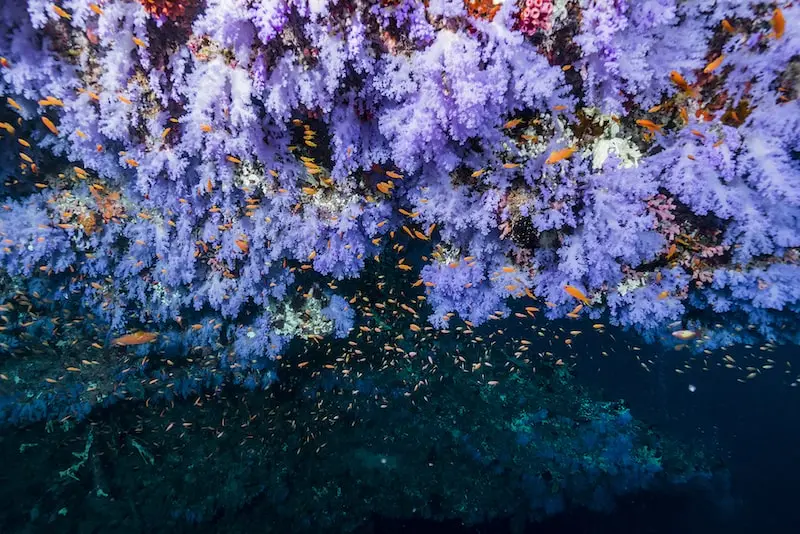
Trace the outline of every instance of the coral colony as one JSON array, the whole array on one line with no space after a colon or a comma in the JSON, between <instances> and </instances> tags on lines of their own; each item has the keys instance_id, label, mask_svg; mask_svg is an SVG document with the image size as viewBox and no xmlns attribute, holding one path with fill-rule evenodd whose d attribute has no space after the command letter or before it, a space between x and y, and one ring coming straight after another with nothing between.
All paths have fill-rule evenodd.
<instances>
[{"instance_id":1,"label":"coral colony","mask_svg":"<svg viewBox=\"0 0 800 534\"><path fill-rule=\"evenodd\" d=\"M169 396L230 381L265 388L275 379L274 365L293 338L314 342L357 333L363 318L339 287L377 265L409 282L403 312L416 321L408 336L483 322L526 309L530 316L597 321L634 329L647 337L706 348L757 340L800 342L796 326L800 303L800 25L800 5L724 0L465 0L265 0L95 0L3 2L0 11L0 60L2 193L0 266L4 276L2 351L13 351L26 336L57 340L68 308L79 309L98 355L123 350L137 359L102 366L109 382L148 372L148 352L199 354L175 365ZM3 406L4 419L20 422L86 412L93 385L70 374L48 378L49 394ZM116 393L94 391L106 401Z\"/></svg>"}]
</instances>

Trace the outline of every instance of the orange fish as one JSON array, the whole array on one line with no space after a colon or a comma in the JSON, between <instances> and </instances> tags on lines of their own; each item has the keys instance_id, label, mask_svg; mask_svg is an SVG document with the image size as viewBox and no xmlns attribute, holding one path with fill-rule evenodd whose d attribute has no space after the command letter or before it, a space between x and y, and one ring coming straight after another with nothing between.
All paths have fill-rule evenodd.
<instances>
[{"instance_id":1,"label":"orange fish","mask_svg":"<svg viewBox=\"0 0 800 534\"><path fill-rule=\"evenodd\" d=\"M707 64L703 71L704 73L709 74L715 70L721 65L725 55L720 55L719 57Z\"/></svg>"},{"instance_id":2,"label":"orange fish","mask_svg":"<svg viewBox=\"0 0 800 534\"><path fill-rule=\"evenodd\" d=\"M21 110L22 109L20 105L12 98L11 97L7 97L7 103L12 107L17 110Z\"/></svg>"},{"instance_id":3,"label":"orange fish","mask_svg":"<svg viewBox=\"0 0 800 534\"><path fill-rule=\"evenodd\" d=\"M39 105L44 107L49 106L58 106L63 107L63 101L52 96L48 96L47 98L38 101Z\"/></svg>"},{"instance_id":4,"label":"orange fish","mask_svg":"<svg viewBox=\"0 0 800 534\"><path fill-rule=\"evenodd\" d=\"M91 3L93 4L89 4L90 9L96 14L99 15L103 15L103 11L97 4Z\"/></svg>"},{"instance_id":5,"label":"orange fish","mask_svg":"<svg viewBox=\"0 0 800 534\"><path fill-rule=\"evenodd\" d=\"M678 86L681 90L688 91L689 89L689 85L688 83L679 72L673 70L670 74L670 78L672 82Z\"/></svg>"},{"instance_id":6,"label":"orange fish","mask_svg":"<svg viewBox=\"0 0 800 534\"><path fill-rule=\"evenodd\" d=\"M571 285L566 285L562 287L568 294L582 302L584 304L589 306L590 302L586 295L579 289Z\"/></svg>"},{"instance_id":7,"label":"orange fish","mask_svg":"<svg viewBox=\"0 0 800 534\"><path fill-rule=\"evenodd\" d=\"M59 131L55 125L49 118L45 117L41 117L41 119L43 123L53 134L58 135Z\"/></svg>"},{"instance_id":8,"label":"orange fish","mask_svg":"<svg viewBox=\"0 0 800 534\"><path fill-rule=\"evenodd\" d=\"M385 175L386 174L389 177L395 179L403 179L403 175L400 174L393 171L386 171Z\"/></svg>"},{"instance_id":9,"label":"orange fish","mask_svg":"<svg viewBox=\"0 0 800 534\"><path fill-rule=\"evenodd\" d=\"M382 193L386 194L390 194L393 184L390 182L379 182L376 187Z\"/></svg>"},{"instance_id":10,"label":"orange fish","mask_svg":"<svg viewBox=\"0 0 800 534\"><path fill-rule=\"evenodd\" d=\"M568 147L551 153L545 162L545 164L553 164L565 159L569 158L577 149L576 147Z\"/></svg>"},{"instance_id":11,"label":"orange fish","mask_svg":"<svg viewBox=\"0 0 800 534\"><path fill-rule=\"evenodd\" d=\"M662 126L655 123L649 120L645 119L641 119L634 121L640 126L646 128L649 132L653 133L661 131Z\"/></svg>"},{"instance_id":12,"label":"orange fish","mask_svg":"<svg viewBox=\"0 0 800 534\"><path fill-rule=\"evenodd\" d=\"M727 19L723 19L721 23L722 26L724 30L732 34L736 33L735 32L735 29Z\"/></svg>"},{"instance_id":13,"label":"orange fish","mask_svg":"<svg viewBox=\"0 0 800 534\"><path fill-rule=\"evenodd\" d=\"M130 346L150 343L157 339L159 333L138 331L133 333L116 338L111 342L112 346Z\"/></svg>"},{"instance_id":14,"label":"orange fish","mask_svg":"<svg viewBox=\"0 0 800 534\"><path fill-rule=\"evenodd\" d=\"M240 250L245 254L247 254L249 250L249 245L247 241L239 239L235 241L235 243Z\"/></svg>"},{"instance_id":15,"label":"orange fish","mask_svg":"<svg viewBox=\"0 0 800 534\"><path fill-rule=\"evenodd\" d=\"M55 13L61 17L68 20L71 20L71 15L59 6L53 5L52 8Z\"/></svg>"},{"instance_id":16,"label":"orange fish","mask_svg":"<svg viewBox=\"0 0 800 534\"><path fill-rule=\"evenodd\" d=\"M774 11L773 16L771 20L771 24L775 38L778 39L782 37L784 33L785 29L785 19L780 9L776 8Z\"/></svg>"},{"instance_id":17,"label":"orange fish","mask_svg":"<svg viewBox=\"0 0 800 534\"><path fill-rule=\"evenodd\" d=\"M669 249L667 255L667 260L671 259L677 252L677 248L675 244L672 244Z\"/></svg>"},{"instance_id":18,"label":"orange fish","mask_svg":"<svg viewBox=\"0 0 800 534\"><path fill-rule=\"evenodd\" d=\"M673 336L681 340L689 340L694 338L698 335L695 331L689 330L679 330L671 333Z\"/></svg>"},{"instance_id":19,"label":"orange fish","mask_svg":"<svg viewBox=\"0 0 800 534\"><path fill-rule=\"evenodd\" d=\"M506 129L512 129L522 123L522 119L517 118L515 119L510 120L504 124L503 128Z\"/></svg>"},{"instance_id":20,"label":"orange fish","mask_svg":"<svg viewBox=\"0 0 800 534\"><path fill-rule=\"evenodd\" d=\"M137 37L133 37L132 39L134 43L135 44L140 47L146 47L146 45L144 41Z\"/></svg>"}]
</instances>

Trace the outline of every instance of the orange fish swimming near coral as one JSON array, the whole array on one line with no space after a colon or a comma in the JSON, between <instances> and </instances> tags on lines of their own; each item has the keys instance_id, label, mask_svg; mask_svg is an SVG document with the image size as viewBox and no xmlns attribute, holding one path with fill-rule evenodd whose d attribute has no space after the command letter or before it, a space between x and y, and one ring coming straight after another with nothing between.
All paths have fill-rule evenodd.
<instances>
[{"instance_id":1,"label":"orange fish swimming near coral","mask_svg":"<svg viewBox=\"0 0 800 534\"><path fill-rule=\"evenodd\" d=\"M682 91L686 93L693 98L698 98L698 92L696 88L692 88L682 75L678 71L671 71L669 76L671 81Z\"/></svg>"},{"instance_id":2,"label":"orange fish swimming near coral","mask_svg":"<svg viewBox=\"0 0 800 534\"><path fill-rule=\"evenodd\" d=\"M555 151L550 154L544 164L550 165L569 158L577 149L576 147L569 147L559 150Z\"/></svg>"},{"instance_id":3,"label":"orange fish swimming near coral","mask_svg":"<svg viewBox=\"0 0 800 534\"><path fill-rule=\"evenodd\" d=\"M150 343L157 339L159 333L140 331L138 331L133 333L124 335L114 339L111 343L112 346L132 346Z\"/></svg>"},{"instance_id":4,"label":"orange fish swimming near coral","mask_svg":"<svg viewBox=\"0 0 800 534\"><path fill-rule=\"evenodd\" d=\"M640 119L635 121L637 125L638 125L646 129L651 133L660 132L662 128L662 126L655 123L649 120L645 119Z\"/></svg>"},{"instance_id":5,"label":"orange fish swimming near coral","mask_svg":"<svg viewBox=\"0 0 800 534\"><path fill-rule=\"evenodd\" d=\"M43 123L47 128L49 130L55 135L58 135L59 131L55 125L49 118L45 117L41 117L41 119Z\"/></svg>"},{"instance_id":6,"label":"orange fish swimming near coral","mask_svg":"<svg viewBox=\"0 0 800 534\"><path fill-rule=\"evenodd\" d=\"M714 60L707 64L703 71L706 74L708 74L719 68L723 61L725 56L721 55Z\"/></svg>"},{"instance_id":7,"label":"orange fish swimming near coral","mask_svg":"<svg viewBox=\"0 0 800 534\"><path fill-rule=\"evenodd\" d=\"M783 35L785 31L785 19L782 12L780 8L774 10L772 19L771 20L771 25L773 29L773 33L772 34L776 39L780 39Z\"/></svg>"},{"instance_id":8,"label":"orange fish swimming near coral","mask_svg":"<svg viewBox=\"0 0 800 534\"><path fill-rule=\"evenodd\" d=\"M566 292L573 297L577 299L586 305L590 305L590 302L587 296L579 289L571 285L564 285L563 287Z\"/></svg>"}]
</instances>

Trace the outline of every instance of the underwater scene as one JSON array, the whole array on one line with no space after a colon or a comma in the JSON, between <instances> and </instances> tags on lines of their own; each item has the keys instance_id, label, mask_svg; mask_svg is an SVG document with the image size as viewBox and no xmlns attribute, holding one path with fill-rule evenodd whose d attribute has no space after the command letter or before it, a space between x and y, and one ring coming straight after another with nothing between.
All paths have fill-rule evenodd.
<instances>
[{"instance_id":1,"label":"underwater scene","mask_svg":"<svg viewBox=\"0 0 800 534\"><path fill-rule=\"evenodd\" d=\"M800 524L800 396L800 3L785 0L0 0L0 533L438 533L681 533L793 533Z\"/></svg>"}]
</instances>

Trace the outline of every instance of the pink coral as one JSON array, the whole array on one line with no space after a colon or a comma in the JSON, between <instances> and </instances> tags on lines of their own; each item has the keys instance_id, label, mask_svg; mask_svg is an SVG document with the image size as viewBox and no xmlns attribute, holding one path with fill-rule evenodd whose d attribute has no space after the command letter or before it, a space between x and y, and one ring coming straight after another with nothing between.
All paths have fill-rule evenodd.
<instances>
[{"instance_id":1,"label":"pink coral","mask_svg":"<svg viewBox=\"0 0 800 534\"><path fill-rule=\"evenodd\" d=\"M520 31L529 36L533 35L539 30L546 30L550 28L551 24L550 18L553 8L552 0L525 0L524 6L520 13Z\"/></svg>"},{"instance_id":2,"label":"pink coral","mask_svg":"<svg viewBox=\"0 0 800 534\"><path fill-rule=\"evenodd\" d=\"M662 234L669 243L680 233L680 227L675 221L674 211L676 207L672 198L659 193L647 202L648 210L653 216L655 220L655 230Z\"/></svg>"}]
</instances>

